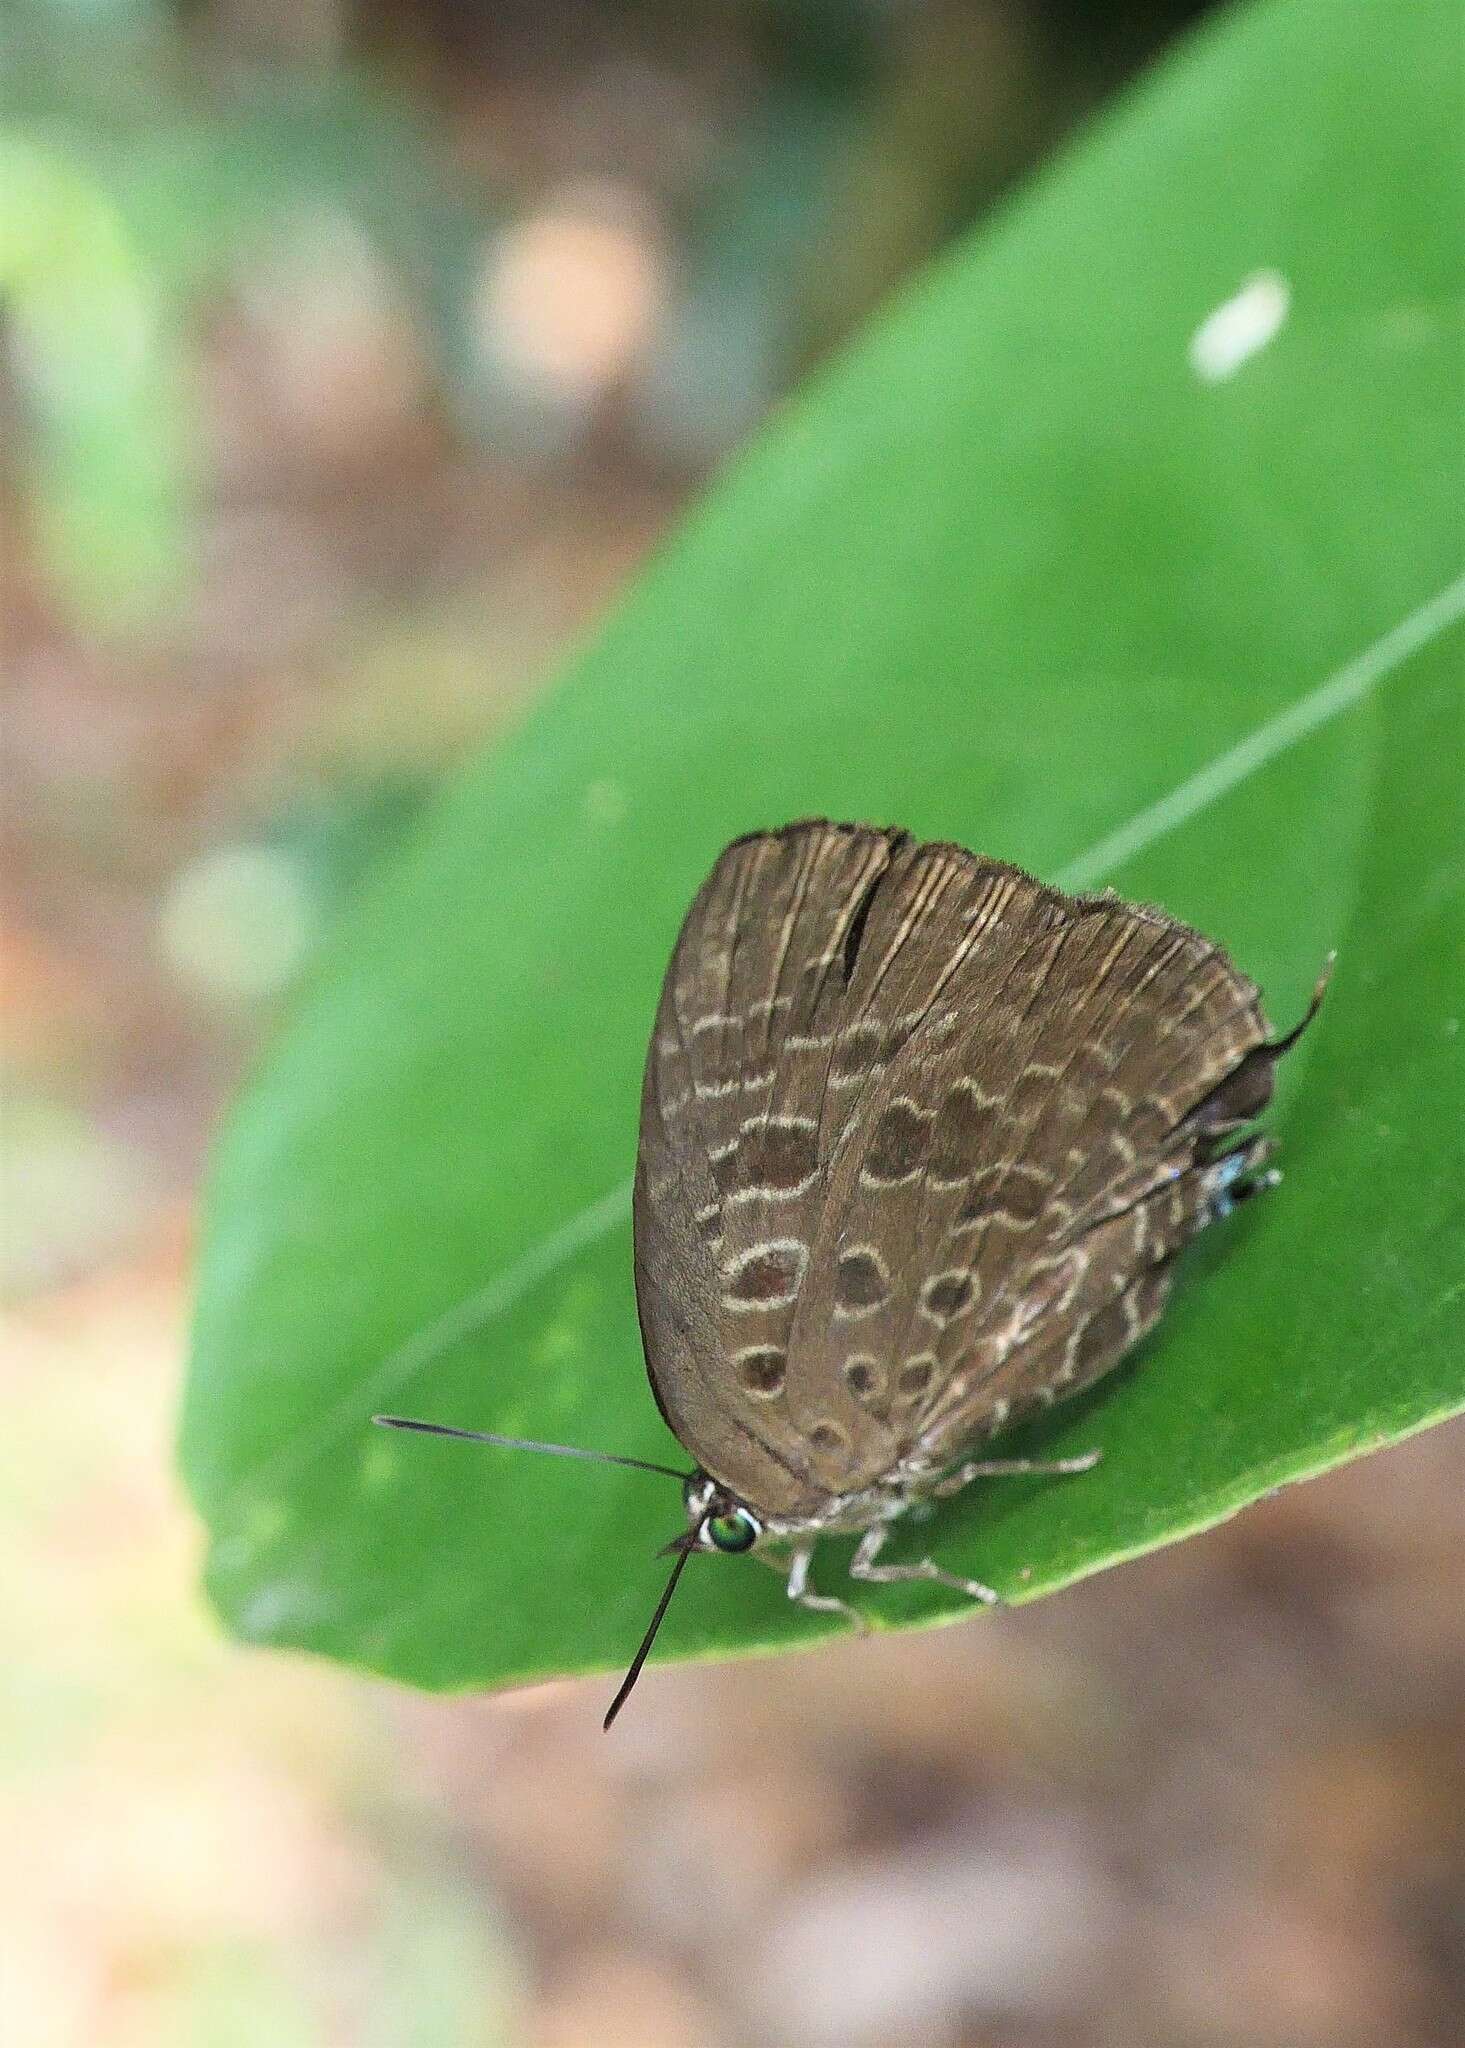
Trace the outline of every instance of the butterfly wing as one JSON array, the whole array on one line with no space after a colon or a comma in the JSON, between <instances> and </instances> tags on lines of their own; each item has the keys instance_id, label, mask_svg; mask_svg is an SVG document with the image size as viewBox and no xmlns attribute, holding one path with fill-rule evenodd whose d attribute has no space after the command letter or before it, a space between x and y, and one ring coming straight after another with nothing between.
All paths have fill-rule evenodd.
<instances>
[{"instance_id":1,"label":"butterfly wing","mask_svg":"<svg viewBox=\"0 0 1465 2048\"><path fill-rule=\"evenodd\" d=\"M646 1069L635 1205L637 1293L651 1384L669 1424L703 1467L763 1515L799 1521L918 1453L938 1459L1109 1368L1161 1312L1174 1251L1211 1215L1216 1183L1209 1148L1269 1099L1275 1057L1255 988L1213 944L1177 921L1110 896L1070 898L1006 864L890 831L812 821L733 842L689 910L663 989Z\"/></svg>"},{"instance_id":2,"label":"butterfly wing","mask_svg":"<svg viewBox=\"0 0 1465 2048\"><path fill-rule=\"evenodd\" d=\"M892 1435L897 1460L919 1453L939 1462L1029 1409L1105 1372L1161 1313L1174 1252L1211 1216L1218 1170L1208 1160L1217 1135L1250 1118L1270 1097L1274 1059L1256 989L1213 944L1174 919L1106 897L1070 898L1003 864L937 845L906 848L873 901L847 998L853 1015L892 981L902 989L899 1039L888 1063L870 1079L831 1162L820 1228L791 1341L790 1397L807 1429L816 1408L853 1448L867 1441L851 1414L872 1414ZM866 1485L880 1473L853 1456L839 1465L840 1487Z\"/></svg>"},{"instance_id":3,"label":"butterfly wing","mask_svg":"<svg viewBox=\"0 0 1465 2048\"><path fill-rule=\"evenodd\" d=\"M666 976L645 1069L634 1209L637 1295L650 1382L669 1425L703 1467L765 1516L801 1517L818 1503L809 1449L784 1398L790 1333L823 1198L832 1128L825 1112L829 1097L858 1099L880 1049L866 1038L841 1036L847 966L857 953L863 918L905 834L811 821L735 842L722 854L687 915ZM891 1448L883 1429L871 1457Z\"/></svg>"}]
</instances>

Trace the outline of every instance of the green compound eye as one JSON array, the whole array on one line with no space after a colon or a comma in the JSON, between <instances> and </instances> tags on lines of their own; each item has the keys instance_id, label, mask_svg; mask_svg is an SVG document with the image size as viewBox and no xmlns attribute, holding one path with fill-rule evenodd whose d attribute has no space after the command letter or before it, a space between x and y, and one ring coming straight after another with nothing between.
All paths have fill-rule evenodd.
<instances>
[{"instance_id":1,"label":"green compound eye","mask_svg":"<svg viewBox=\"0 0 1465 2048\"><path fill-rule=\"evenodd\" d=\"M708 1538L714 1548L725 1553L737 1553L746 1551L754 1546L760 1532L759 1526L752 1516L741 1508L730 1513L711 1518L706 1525Z\"/></svg>"}]
</instances>

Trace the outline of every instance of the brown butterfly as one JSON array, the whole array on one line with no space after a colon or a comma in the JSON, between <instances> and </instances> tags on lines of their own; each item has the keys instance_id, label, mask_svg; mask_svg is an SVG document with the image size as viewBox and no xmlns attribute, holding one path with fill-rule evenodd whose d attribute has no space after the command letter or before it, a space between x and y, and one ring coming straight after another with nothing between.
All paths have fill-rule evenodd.
<instances>
[{"instance_id":1,"label":"brown butterfly","mask_svg":"<svg viewBox=\"0 0 1465 2048\"><path fill-rule=\"evenodd\" d=\"M666 1422L696 1462L690 1476L635 1459L609 1459L683 1479L688 1528L671 1546L677 1561L637 1655L605 1719L609 1727L638 1676L687 1560L695 1551L771 1552L795 1601L860 1621L847 1603L810 1586L815 1541L825 1533L859 1533L850 1573L861 1582L933 1579L989 1603L997 1594L936 1564L879 1562L891 1524L916 1502L947 1496L983 1475L1087 1470L1098 1455L1046 1463L972 1456L995 1433L1108 1373L1161 1315L1179 1250L1204 1227L1274 1179L1268 1137L1243 1132L1271 1098L1275 1065L1318 1011L1328 967L1300 1024L1273 1040L1255 987L1213 942L1163 913L1104 895L1069 897L1003 862L894 830L813 820L736 840L722 853L687 914L663 986L645 1071L634 1203L635 1289L651 1387ZM381 1416L386 1424L577 1456L607 1455Z\"/></svg>"}]
</instances>

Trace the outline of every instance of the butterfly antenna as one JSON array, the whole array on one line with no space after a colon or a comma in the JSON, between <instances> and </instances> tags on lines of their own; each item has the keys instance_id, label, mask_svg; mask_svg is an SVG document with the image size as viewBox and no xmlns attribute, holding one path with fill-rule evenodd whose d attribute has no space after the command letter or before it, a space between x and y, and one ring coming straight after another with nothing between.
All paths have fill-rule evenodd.
<instances>
[{"instance_id":1,"label":"butterfly antenna","mask_svg":"<svg viewBox=\"0 0 1465 2048\"><path fill-rule=\"evenodd\" d=\"M1337 960L1336 950L1332 950L1327 955L1317 979L1307 1008L1300 1021L1279 1039L1267 1042L1263 1049L1271 1057L1278 1058L1293 1046L1313 1021L1321 1007Z\"/></svg>"},{"instance_id":2,"label":"butterfly antenna","mask_svg":"<svg viewBox=\"0 0 1465 2048\"><path fill-rule=\"evenodd\" d=\"M674 1593L680 1577L695 1546L695 1532L689 1532L688 1536L679 1540L680 1552L639 1648L603 1720L603 1731L609 1730L637 1682Z\"/></svg>"},{"instance_id":3,"label":"butterfly antenna","mask_svg":"<svg viewBox=\"0 0 1465 2048\"><path fill-rule=\"evenodd\" d=\"M524 1439L490 1432L471 1430L398 1416L378 1414L372 1417L372 1422L379 1426L442 1436L506 1447L603 1463L652 1472L684 1482L695 1475L654 1462L577 1447Z\"/></svg>"}]
</instances>

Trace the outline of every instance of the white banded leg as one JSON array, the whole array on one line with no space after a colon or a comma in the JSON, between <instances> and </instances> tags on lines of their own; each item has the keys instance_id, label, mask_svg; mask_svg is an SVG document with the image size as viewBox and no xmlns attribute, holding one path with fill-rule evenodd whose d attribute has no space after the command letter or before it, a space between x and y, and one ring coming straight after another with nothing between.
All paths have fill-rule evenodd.
<instances>
[{"instance_id":1,"label":"white banded leg","mask_svg":"<svg viewBox=\"0 0 1465 2048\"><path fill-rule=\"evenodd\" d=\"M833 1596L819 1594L810 1588L809 1579L813 1556L813 1544L798 1546L786 1561L760 1550L753 1553L766 1566L787 1577L786 1591L789 1599L809 1611L838 1614L845 1618L857 1634L868 1634L872 1626L866 1617L848 1603Z\"/></svg>"},{"instance_id":2,"label":"white banded leg","mask_svg":"<svg viewBox=\"0 0 1465 2048\"><path fill-rule=\"evenodd\" d=\"M1082 1473L1093 1469L1101 1460L1102 1450L1097 1449L1071 1458L1054 1460L1014 1459L985 1460L969 1462L937 1483L931 1490L935 1497L945 1498L961 1490L975 1479L983 1477L1025 1475L1061 1476Z\"/></svg>"},{"instance_id":3,"label":"white banded leg","mask_svg":"<svg viewBox=\"0 0 1465 2048\"><path fill-rule=\"evenodd\" d=\"M893 1583L919 1580L935 1582L964 1592L972 1599L987 1605L1003 1605L1000 1594L982 1582L962 1578L945 1570L929 1558L918 1563L878 1565L875 1561L888 1536L888 1525L881 1523L867 1530L861 1539L850 1565L850 1577L869 1583Z\"/></svg>"}]
</instances>

